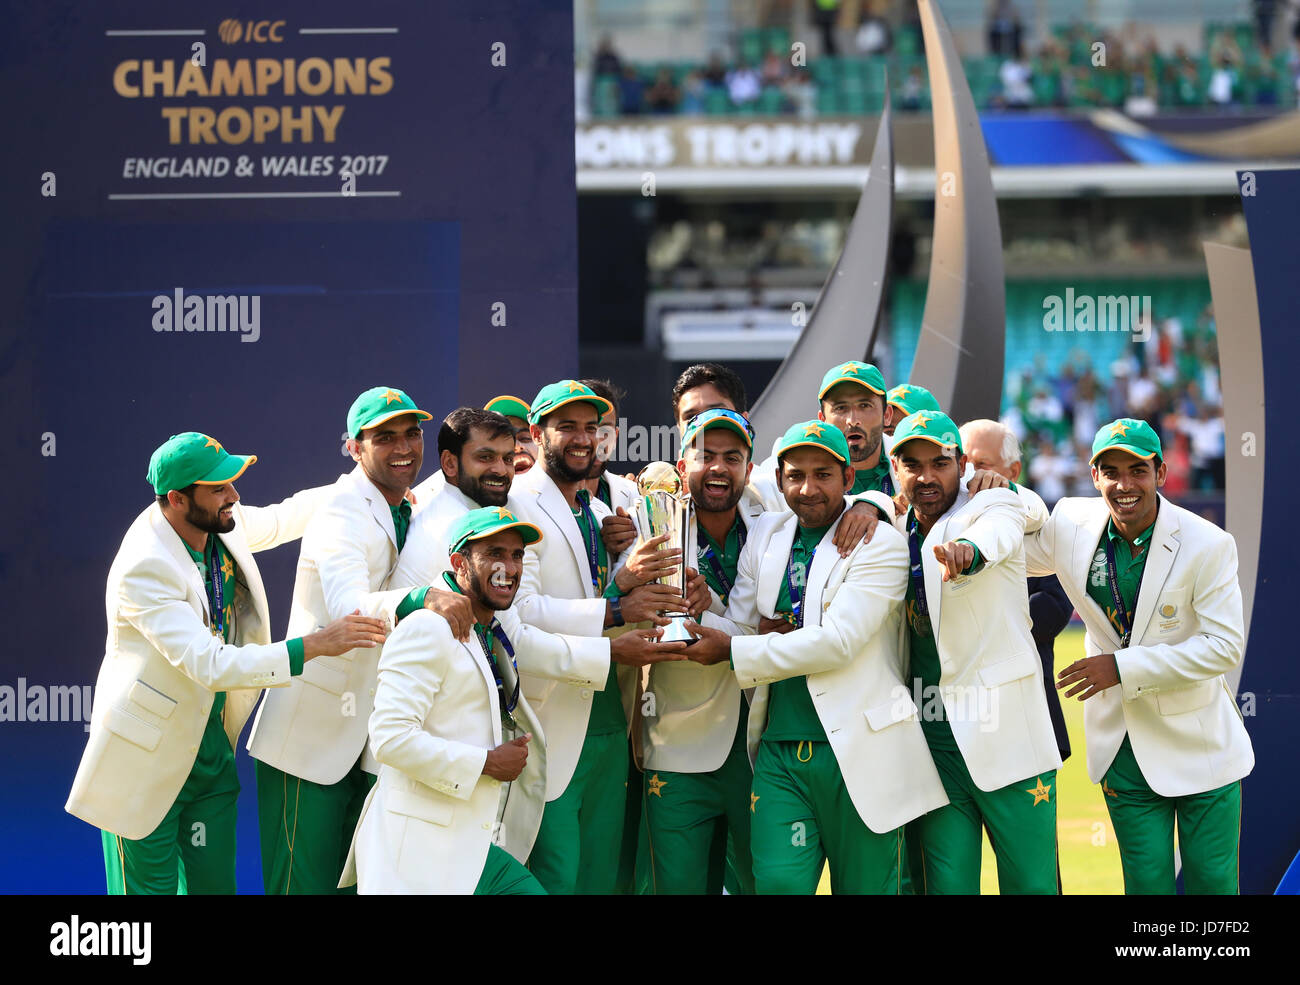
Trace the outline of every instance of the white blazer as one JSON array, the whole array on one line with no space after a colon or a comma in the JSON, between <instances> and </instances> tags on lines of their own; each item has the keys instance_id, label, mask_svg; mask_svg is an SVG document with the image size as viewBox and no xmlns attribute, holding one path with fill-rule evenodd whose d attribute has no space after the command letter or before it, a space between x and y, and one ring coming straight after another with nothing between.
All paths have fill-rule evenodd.
<instances>
[{"instance_id":1,"label":"white blazer","mask_svg":"<svg viewBox=\"0 0 1300 985\"><path fill-rule=\"evenodd\" d=\"M603 687L610 666L610 641L603 636L587 637L548 632L521 622L513 606L496 615L516 651L516 660L521 674L560 682L580 688ZM479 506L454 485L444 484L413 520L404 546L389 584L397 590L428 584L444 590L443 574L450 571L448 533L452 525ZM508 498L506 508L524 520L514 501ZM540 546L535 544L526 551L526 557Z\"/></svg>"},{"instance_id":2,"label":"white blazer","mask_svg":"<svg viewBox=\"0 0 1300 985\"><path fill-rule=\"evenodd\" d=\"M522 694L513 714L523 729L532 733L525 770L508 785L482 774L488 752L503 742L498 690L476 636L466 643L455 640L444 618L424 609L405 618L386 644L379 666L377 693L369 723L371 743L382 768L361 812L339 887L357 883L359 893L473 894L493 840L522 862L530 852L541 822L546 786L545 741L539 724ZM514 674L498 643L494 648L507 692L513 691Z\"/></svg>"},{"instance_id":3,"label":"white blazer","mask_svg":"<svg viewBox=\"0 0 1300 985\"><path fill-rule=\"evenodd\" d=\"M804 628L785 634L756 635L759 616L773 617L798 523L794 512L767 513L756 519L740 557L737 581L723 617L705 616L709 623L735 634L732 641L732 660L740 687L755 687L747 736L752 764L767 723L770 683L805 675L811 699L843 775L850 798L865 823L876 833L885 833L948 802L904 680L906 659L902 641L903 599L906 591L908 564L906 543L894 529L881 523L869 544L858 543L843 560L832 542L839 520L824 534L807 575Z\"/></svg>"},{"instance_id":4,"label":"white blazer","mask_svg":"<svg viewBox=\"0 0 1300 985\"><path fill-rule=\"evenodd\" d=\"M338 479L328 500L304 531L293 592L287 635L302 636L359 609L363 615L384 618L395 625L397 608L407 593L385 590L397 559L396 534L389 506L378 489L359 467ZM337 657L318 657L307 664L303 674L286 688L268 692L257 713L247 747L252 757L289 774L320 784L334 784L343 778L366 749L366 722L373 705L377 667L382 647L356 649ZM361 766L374 773L378 767L367 754Z\"/></svg>"},{"instance_id":5,"label":"white blazer","mask_svg":"<svg viewBox=\"0 0 1300 985\"><path fill-rule=\"evenodd\" d=\"M689 773L711 772L722 766L731 750L739 721L742 690L727 663L705 666L687 660L647 665L642 671L644 692L654 696L654 715L634 714L633 724L641 723L642 769ZM746 495L738 505L738 513L750 536L757 519L764 514L763 504L754 496ZM687 556L692 567L704 571L703 550L699 543L696 524L691 524L688 533ZM708 614L721 615L726 609L721 599L713 593L710 608L703 618L703 625L718 627Z\"/></svg>"},{"instance_id":6,"label":"white blazer","mask_svg":"<svg viewBox=\"0 0 1300 985\"><path fill-rule=\"evenodd\" d=\"M514 607L521 621L552 634L564 633L593 638L602 636L607 602L595 594L590 577L587 552L580 531L566 499L540 464L514 480L510 495L519 517L540 527L544 537L526 552L524 572ZM524 691L545 729L548 743L547 802L559 798L571 780L585 739L594 691L603 690L607 676L578 687L520 671ZM598 525L609 512L604 503L593 497L590 503Z\"/></svg>"},{"instance_id":7,"label":"white blazer","mask_svg":"<svg viewBox=\"0 0 1300 985\"><path fill-rule=\"evenodd\" d=\"M211 634L208 598L201 573L159 506L152 504L131 523L110 569L106 590L107 640L96 687L89 737L65 810L93 825L130 839L141 839L154 830L172 806L192 768L216 692L226 691L223 725L233 749L262 688L281 688L290 682L288 650L284 642L272 643L266 593L252 554L299 537L324 491L307 490L267 508L234 504L235 530L217 535L237 567L231 645Z\"/></svg>"},{"instance_id":8,"label":"white blazer","mask_svg":"<svg viewBox=\"0 0 1300 985\"><path fill-rule=\"evenodd\" d=\"M1100 783L1127 733L1136 759L1151 789L1163 797L1178 797L1207 791L1247 776L1254 766L1253 748L1225 675L1242 661L1245 643L1235 541L1226 531L1161 497L1134 613L1133 644L1121 650L1118 632L1087 592L1090 569L1111 515L1102 498L1064 498L1057 503L1045 527L1025 540L1029 574L1055 574L1086 625L1086 654L1114 653L1121 682L1083 702L1088 768L1091 781Z\"/></svg>"},{"instance_id":9,"label":"white blazer","mask_svg":"<svg viewBox=\"0 0 1300 985\"><path fill-rule=\"evenodd\" d=\"M607 470L604 476L609 486L611 503L610 508L612 513L616 513L618 508L622 508L630 515L634 515L635 504L639 496L635 482L624 477Z\"/></svg>"},{"instance_id":10,"label":"white blazer","mask_svg":"<svg viewBox=\"0 0 1300 985\"><path fill-rule=\"evenodd\" d=\"M981 790L990 791L1062 766L1044 692L1042 664L1031 634L1023 543L1026 526L1042 502L1033 492L992 489L971 497L962 484L954 505L932 527L919 547L930 619L941 664L940 690L945 714L972 779ZM978 573L944 582L933 547L962 538L978 546L985 565ZM906 540L906 515L894 521Z\"/></svg>"}]
</instances>

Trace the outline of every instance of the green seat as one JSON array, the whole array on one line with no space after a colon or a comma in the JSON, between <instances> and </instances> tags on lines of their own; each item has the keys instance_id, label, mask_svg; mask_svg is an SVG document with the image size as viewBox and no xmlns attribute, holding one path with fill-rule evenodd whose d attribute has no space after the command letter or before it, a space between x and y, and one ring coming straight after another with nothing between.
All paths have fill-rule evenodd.
<instances>
[{"instance_id":1,"label":"green seat","mask_svg":"<svg viewBox=\"0 0 1300 985\"><path fill-rule=\"evenodd\" d=\"M921 48L919 35L916 28L911 26L904 26L897 29L894 34L894 48L896 53L902 56L913 56L918 54Z\"/></svg>"},{"instance_id":2,"label":"green seat","mask_svg":"<svg viewBox=\"0 0 1300 985\"><path fill-rule=\"evenodd\" d=\"M829 57L821 57L812 62L808 67L813 80L819 87L833 86L836 82L838 73L836 60Z\"/></svg>"},{"instance_id":3,"label":"green seat","mask_svg":"<svg viewBox=\"0 0 1300 985\"><path fill-rule=\"evenodd\" d=\"M758 103L758 110L762 113L775 115L785 112L785 101L783 93L776 86L767 86L762 89Z\"/></svg>"},{"instance_id":4,"label":"green seat","mask_svg":"<svg viewBox=\"0 0 1300 985\"><path fill-rule=\"evenodd\" d=\"M820 87L817 92L816 99L816 109L819 114L828 115L834 115L840 113L839 95L834 89L827 87Z\"/></svg>"},{"instance_id":5,"label":"green seat","mask_svg":"<svg viewBox=\"0 0 1300 985\"><path fill-rule=\"evenodd\" d=\"M603 75L597 77L594 84L591 110L595 117L611 117L618 116L621 111L621 96L618 78L611 75Z\"/></svg>"},{"instance_id":6,"label":"green seat","mask_svg":"<svg viewBox=\"0 0 1300 985\"><path fill-rule=\"evenodd\" d=\"M791 38L789 30L783 27L773 27L766 30L766 51L788 59L791 53Z\"/></svg>"},{"instance_id":7,"label":"green seat","mask_svg":"<svg viewBox=\"0 0 1300 985\"><path fill-rule=\"evenodd\" d=\"M764 41L761 29L747 29L741 32L739 43L739 52L740 58L755 67L761 63L764 53Z\"/></svg>"},{"instance_id":8,"label":"green seat","mask_svg":"<svg viewBox=\"0 0 1300 985\"><path fill-rule=\"evenodd\" d=\"M711 115L724 115L730 113L732 109L730 98L725 90L717 87L710 87L705 90L704 105L704 113Z\"/></svg>"}]
</instances>

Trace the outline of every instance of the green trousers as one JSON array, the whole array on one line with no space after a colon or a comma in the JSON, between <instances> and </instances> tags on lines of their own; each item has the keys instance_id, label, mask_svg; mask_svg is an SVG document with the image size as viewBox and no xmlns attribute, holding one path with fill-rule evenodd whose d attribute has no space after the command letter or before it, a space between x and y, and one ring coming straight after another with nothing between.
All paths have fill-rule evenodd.
<instances>
[{"instance_id":1,"label":"green trousers","mask_svg":"<svg viewBox=\"0 0 1300 985\"><path fill-rule=\"evenodd\" d=\"M756 758L751 797L751 842L755 891L760 894L815 894L824 864L829 862L832 894L899 894L902 829L879 834L868 829L851 801L838 764L828 742L762 741Z\"/></svg>"},{"instance_id":2,"label":"green trousers","mask_svg":"<svg viewBox=\"0 0 1300 985\"><path fill-rule=\"evenodd\" d=\"M617 888L626 811L628 762L628 745L625 733L587 734L572 778L562 795L545 805L540 829L527 866L548 894L612 894Z\"/></svg>"},{"instance_id":3,"label":"green trousers","mask_svg":"<svg viewBox=\"0 0 1300 985\"><path fill-rule=\"evenodd\" d=\"M1147 783L1134 756L1127 734L1101 784L1120 852L1126 895L1176 893L1173 843L1175 822L1186 893L1236 895L1239 891L1239 861L1241 786L1239 780L1203 793L1173 798L1158 796Z\"/></svg>"},{"instance_id":4,"label":"green trousers","mask_svg":"<svg viewBox=\"0 0 1300 985\"><path fill-rule=\"evenodd\" d=\"M730 860L736 893L754 893L750 843L750 795L753 779L743 735L740 730L726 760L718 769L707 773L648 772L643 779L644 809L649 836L652 891L657 894L701 894L718 892L717 880ZM732 854L727 854L729 832Z\"/></svg>"},{"instance_id":5,"label":"green trousers","mask_svg":"<svg viewBox=\"0 0 1300 985\"><path fill-rule=\"evenodd\" d=\"M997 862L1000 893L1005 894L1057 894L1056 775L1055 769L993 791L982 791L974 782L955 743L931 741L930 750L950 803L908 824L919 829L922 858L922 885L913 887L917 894L979 894L983 830L986 826Z\"/></svg>"},{"instance_id":6,"label":"green trousers","mask_svg":"<svg viewBox=\"0 0 1300 985\"><path fill-rule=\"evenodd\" d=\"M650 893L650 861L647 832L642 809L642 774L636 767L629 739L628 772L624 793L625 799L624 828L620 855L618 876L615 890L618 894L641 895Z\"/></svg>"},{"instance_id":7,"label":"green trousers","mask_svg":"<svg viewBox=\"0 0 1300 985\"><path fill-rule=\"evenodd\" d=\"M541 885L525 866L498 845L492 843L479 881L474 891L474 895L547 895Z\"/></svg>"},{"instance_id":8,"label":"green trousers","mask_svg":"<svg viewBox=\"0 0 1300 985\"><path fill-rule=\"evenodd\" d=\"M360 768L360 757L342 780L334 784L322 785L283 772L260 761L256 761L260 844L265 893L269 894L356 894L356 886L337 888L360 812L376 777Z\"/></svg>"},{"instance_id":9,"label":"green trousers","mask_svg":"<svg viewBox=\"0 0 1300 985\"><path fill-rule=\"evenodd\" d=\"M134 841L102 830L107 890L109 895L235 894L236 890L236 822L239 785L232 758L229 767L209 782L197 785L191 777L160 824L146 837Z\"/></svg>"}]
</instances>

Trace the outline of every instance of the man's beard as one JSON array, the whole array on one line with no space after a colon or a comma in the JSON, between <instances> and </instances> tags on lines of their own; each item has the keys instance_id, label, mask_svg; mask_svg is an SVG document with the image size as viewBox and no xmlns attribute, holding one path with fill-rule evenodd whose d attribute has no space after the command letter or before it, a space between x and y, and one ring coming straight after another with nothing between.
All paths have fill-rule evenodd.
<instances>
[{"instance_id":1,"label":"man's beard","mask_svg":"<svg viewBox=\"0 0 1300 985\"><path fill-rule=\"evenodd\" d=\"M458 474L455 484L458 489L466 496L481 507L501 507L506 505L511 484L512 473L506 473L504 480L504 488L497 490L491 490L484 487L480 476L470 476L463 473Z\"/></svg>"},{"instance_id":2,"label":"man's beard","mask_svg":"<svg viewBox=\"0 0 1300 985\"><path fill-rule=\"evenodd\" d=\"M485 607L494 611L503 611L511 606L514 600L509 604L503 605L495 602L486 592L482 580L475 569L471 567L467 569L469 581L469 595Z\"/></svg>"},{"instance_id":3,"label":"man's beard","mask_svg":"<svg viewBox=\"0 0 1300 985\"><path fill-rule=\"evenodd\" d=\"M688 484L693 508L697 511L725 513L737 506L744 494L745 485L733 483L732 489L724 501L724 505L715 510L705 505L707 501L703 494L706 477L702 474L692 478L695 480Z\"/></svg>"},{"instance_id":4,"label":"man's beard","mask_svg":"<svg viewBox=\"0 0 1300 985\"><path fill-rule=\"evenodd\" d=\"M561 481L566 482L578 482L587 479L591 466L584 469L573 469L564 461L564 452L553 447L548 438L544 437L540 449L547 472Z\"/></svg>"},{"instance_id":5,"label":"man's beard","mask_svg":"<svg viewBox=\"0 0 1300 985\"><path fill-rule=\"evenodd\" d=\"M227 520L221 520L218 512L207 512L200 509L195 501L190 500L185 517L185 521L205 533L212 534L228 533L234 529L236 524L233 515Z\"/></svg>"},{"instance_id":6,"label":"man's beard","mask_svg":"<svg viewBox=\"0 0 1300 985\"><path fill-rule=\"evenodd\" d=\"M881 435L884 427L880 427L868 434L860 429L855 429L854 433L862 435L865 440L861 449L856 451L850 446L850 458L852 462L860 462L868 460L875 455L881 444Z\"/></svg>"}]
</instances>

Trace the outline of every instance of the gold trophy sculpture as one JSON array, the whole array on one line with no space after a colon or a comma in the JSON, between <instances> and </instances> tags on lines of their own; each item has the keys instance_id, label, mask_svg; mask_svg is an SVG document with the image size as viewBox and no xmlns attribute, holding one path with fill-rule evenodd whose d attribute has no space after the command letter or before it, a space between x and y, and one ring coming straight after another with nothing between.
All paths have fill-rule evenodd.
<instances>
[{"instance_id":1,"label":"gold trophy sculpture","mask_svg":"<svg viewBox=\"0 0 1300 985\"><path fill-rule=\"evenodd\" d=\"M659 583L673 586L685 597L687 579L685 572L688 557L687 542L691 519L690 493L675 467L667 462L652 462L639 472L636 482L639 495L636 505L638 527L642 538L648 540L667 533L671 535L661 549L677 549L681 551L681 560L676 571L668 577L658 579ZM689 645L697 641L686 628L688 617L685 613L661 613L671 621L664 629L660 642L684 642Z\"/></svg>"}]
</instances>

